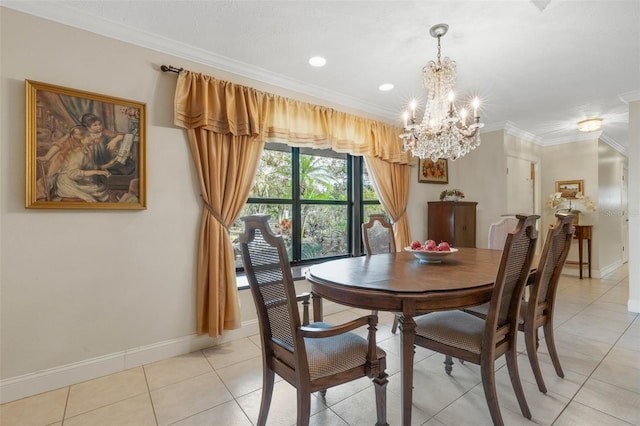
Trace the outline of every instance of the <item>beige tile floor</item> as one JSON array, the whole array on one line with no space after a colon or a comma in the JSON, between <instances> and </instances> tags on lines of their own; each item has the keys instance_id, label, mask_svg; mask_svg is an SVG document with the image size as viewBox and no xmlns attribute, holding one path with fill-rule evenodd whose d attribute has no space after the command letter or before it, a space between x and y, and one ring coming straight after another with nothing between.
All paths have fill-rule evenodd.
<instances>
[{"instance_id":1,"label":"beige tile floor","mask_svg":"<svg viewBox=\"0 0 640 426\"><path fill-rule=\"evenodd\" d=\"M548 388L546 396L538 391L520 340L519 368L533 417L530 422L521 416L503 361L497 361L498 392L501 410L506 425L640 425L640 320L638 315L627 312L628 286L628 268L624 266L602 279L580 279L562 276L556 318L556 341L566 378L557 378L543 341L540 347L543 374ZM261 361L258 335L55 390L0 406L0 422L1 426L52 425L205 425L240 426L256 424L261 394ZM415 359L413 425L491 425L477 366L456 364L452 376L444 374L441 355L417 347ZM326 398L313 395L311 425L371 425L375 423L374 394L370 381L365 378L327 391ZM388 353L388 419L391 426L400 424L399 336L390 333L392 314L381 314L378 342ZM283 380L277 380L268 425L294 425L296 405L295 390ZM358 317L363 311L349 310L328 317L327 321L337 323Z\"/></svg>"}]
</instances>

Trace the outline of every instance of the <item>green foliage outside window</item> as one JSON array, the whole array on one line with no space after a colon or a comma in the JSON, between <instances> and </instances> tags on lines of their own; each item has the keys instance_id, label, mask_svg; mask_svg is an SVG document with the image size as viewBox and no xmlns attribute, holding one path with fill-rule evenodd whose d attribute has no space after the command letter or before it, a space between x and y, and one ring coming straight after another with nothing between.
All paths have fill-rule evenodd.
<instances>
[{"instance_id":1,"label":"green foliage outside window","mask_svg":"<svg viewBox=\"0 0 640 426\"><path fill-rule=\"evenodd\" d=\"M353 201L349 192L351 181L349 161L353 161L351 157L329 151L291 148L281 145L269 144L263 153L248 200L240 216L259 213L271 215L270 225L275 232L281 233L287 246L290 260L294 263L323 258L349 255L353 243L349 238L354 234L348 227L361 225L351 223ZM365 167L363 165L362 188L362 202L365 221L370 213L384 211L377 200L377 196L371 184ZM243 224L239 219L231 228L230 233L235 252L236 267L242 268L238 239L243 230ZM297 177L293 175L294 169L298 171ZM298 217L299 224L293 222Z\"/></svg>"}]
</instances>

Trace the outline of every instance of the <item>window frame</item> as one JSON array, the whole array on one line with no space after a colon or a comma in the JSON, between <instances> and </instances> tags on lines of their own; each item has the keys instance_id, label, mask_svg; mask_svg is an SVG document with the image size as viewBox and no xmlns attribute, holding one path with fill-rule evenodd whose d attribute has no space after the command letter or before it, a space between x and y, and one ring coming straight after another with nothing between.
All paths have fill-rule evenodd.
<instances>
[{"instance_id":1,"label":"window frame","mask_svg":"<svg viewBox=\"0 0 640 426\"><path fill-rule=\"evenodd\" d=\"M380 200L363 200L363 174L365 167L363 157L339 153L329 149L315 149L300 147L293 147L278 143L266 143L264 150L273 150L287 152L291 155L291 198L263 198L249 197L246 204L268 204L285 205L291 207L291 218L292 222L291 237L292 258L290 262L292 267L307 265L337 259L365 255L361 232L361 224L365 221L364 210L366 205L381 205ZM348 237L346 253L339 255L308 259L302 259L301 229L302 205L331 205L347 207L347 228L346 233ZM311 155L344 159L346 163L347 180L346 184L347 200L314 200L302 198L300 192L300 155ZM244 272L244 267L236 267L237 272Z\"/></svg>"}]
</instances>

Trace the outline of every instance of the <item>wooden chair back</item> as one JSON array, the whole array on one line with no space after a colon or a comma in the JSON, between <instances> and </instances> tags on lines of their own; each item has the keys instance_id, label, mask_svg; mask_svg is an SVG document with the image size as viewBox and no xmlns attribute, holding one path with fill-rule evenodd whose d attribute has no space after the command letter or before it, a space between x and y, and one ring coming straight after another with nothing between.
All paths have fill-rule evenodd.
<instances>
[{"instance_id":1,"label":"wooden chair back","mask_svg":"<svg viewBox=\"0 0 640 426\"><path fill-rule=\"evenodd\" d=\"M522 320L519 324L519 330L524 332L528 357L540 392L546 393L547 389L542 376L537 355L538 343L538 328L543 326L547 348L558 377L564 377L555 345L555 341L553 329L553 320L555 299L561 273L569 252L575 229L572 224L573 215L556 214L556 224L548 230L536 273L534 282L529 291L529 297L523 304L521 311Z\"/></svg>"},{"instance_id":2,"label":"wooden chair back","mask_svg":"<svg viewBox=\"0 0 640 426\"><path fill-rule=\"evenodd\" d=\"M556 222L554 226L548 230L543 248L538 265L536 274L536 278L528 300L529 309L533 309L543 315L547 312L547 307L553 306L559 278L568 255L575 230L575 228L572 224L573 216L569 215L556 214Z\"/></svg>"},{"instance_id":3,"label":"wooden chair back","mask_svg":"<svg viewBox=\"0 0 640 426\"><path fill-rule=\"evenodd\" d=\"M265 353L272 354L281 359L293 369L297 362L302 370L308 369L305 356L295 361L294 353L299 351L304 354L304 339L296 339L296 331L301 325L293 279L284 241L280 235L274 235L268 224L269 215L254 215L241 218L245 223L245 231L240 237L240 243L245 271L257 310L262 344Z\"/></svg>"},{"instance_id":4,"label":"wooden chair back","mask_svg":"<svg viewBox=\"0 0 640 426\"><path fill-rule=\"evenodd\" d=\"M365 251L367 255L371 255L385 253L391 253L396 251L395 240L394 236L393 225L386 220L384 214L373 214L369 216L369 221L362 224L362 235Z\"/></svg>"},{"instance_id":5,"label":"wooden chair back","mask_svg":"<svg viewBox=\"0 0 640 426\"><path fill-rule=\"evenodd\" d=\"M490 303L487 318L487 327L485 333L485 340L491 342L496 338L509 338L508 334L516 334L518 325L521 297L530 272L538 236L536 228L536 222L539 216L535 215L526 216L517 214L518 223L513 231L509 232L507 236Z\"/></svg>"}]
</instances>

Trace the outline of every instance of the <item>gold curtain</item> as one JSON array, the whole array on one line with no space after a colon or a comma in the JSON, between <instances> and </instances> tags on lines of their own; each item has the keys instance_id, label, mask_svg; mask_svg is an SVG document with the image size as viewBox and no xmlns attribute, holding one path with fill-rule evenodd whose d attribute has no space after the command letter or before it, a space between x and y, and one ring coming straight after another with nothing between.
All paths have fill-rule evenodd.
<instances>
[{"instance_id":1,"label":"gold curtain","mask_svg":"<svg viewBox=\"0 0 640 426\"><path fill-rule=\"evenodd\" d=\"M371 173L371 177L382 205L393 221L395 244L398 251L410 244L410 231L406 212L409 196L411 166L408 164L392 163L373 156L365 156L364 159Z\"/></svg>"},{"instance_id":2,"label":"gold curtain","mask_svg":"<svg viewBox=\"0 0 640 426\"><path fill-rule=\"evenodd\" d=\"M234 254L228 229L237 218L248 197L264 144L260 137L261 131L261 94L255 90L186 71L179 74L176 92L176 124L186 128L189 145L200 182L200 190L204 203L199 234L196 285L196 330L198 334L208 333L212 337L221 336L225 330L239 328L241 323L236 281Z\"/></svg>"},{"instance_id":3,"label":"gold curtain","mask_svg":"<svg viewBox=\"0 0 640 426\"><path fill-rule=\"evenodd\" d=\"M227 229L237 218L248 197L265 141L286 143L292 146L326 149L374 158L376 182L386 181L385 176L391 176L387 183L379 183L381 201L395 222L396 241L401 247L408 244L409 234L405 211L409 185L410 155L401 152L399 138L400 129L387 124L245 87L186 70L179 73L175 96L175 124L186 129L193 160L200 180L200 188L204 204L199 237L197 271L197 333L218 337L225 330L240 327L240 322L233 250Z\"/></svg>"}]
</instances>

